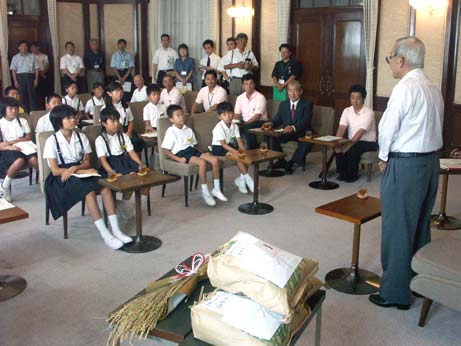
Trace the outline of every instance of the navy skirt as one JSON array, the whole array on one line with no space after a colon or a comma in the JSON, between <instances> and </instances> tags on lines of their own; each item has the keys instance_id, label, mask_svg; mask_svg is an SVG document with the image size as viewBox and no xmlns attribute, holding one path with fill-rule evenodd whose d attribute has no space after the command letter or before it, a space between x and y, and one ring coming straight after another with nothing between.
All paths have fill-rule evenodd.
<instances>
[{"instance_id":1,"label":"navy skirt","mask_svg":"<svg viewBox=\"0 0 461 346\"><path fill-rule=\"evenodd\" d=\"M36 153L25 156L22 152L18 151L11 150L7 150L5 151L0 151L0 174L5 174L9 168L17 159L22 158L25 160L27 160L32 157L37 155Z\"/></svg>"},{"instance_id":2,"label":"navy skirt","mask_svg":"<svg viewBox=\"0 0 461 346\"><path fill-rule=\"evenodd\" d=\"M128 174L134 172L138 172L140 166L134 161L126 154L122 154L117 156L107 156L107 160L109 164L115 172L123 174ZM105 178L109 174L101 167L101 173Z\"/></svg>"},{"instance_id":3,"label":"navy skirt","mask_svg":"<svg viewBox=\"0 0 461 346\"><path fill-rule=\"evenodd\" d=\"M190 159L194 156L196 157L200 157L202 154L199 150L192 146L191 146L187 148L183 150L182 150L175 154L177 157L184 158L182 157L186 158L186 163L188 163Z\"/></svg>"},{"instance_id":4,"label":"navy skirt","mask_svg":"<svg viewBox=\"0 0 461 346\"><path fill-rule=\"evenodd\" d=\"M61 176L54 176L51 172L46 179L44 187L45 191L46 200L53 217L55 220L62 216L76 204L84 199L88 193L95 191L99 191L101 187L98 182L99 177L79 178L72 176L65 182L61 182ZM60 165L60 168L68 168L75 165L78 165L79 163Z\"/></svg>"}]
</instances>

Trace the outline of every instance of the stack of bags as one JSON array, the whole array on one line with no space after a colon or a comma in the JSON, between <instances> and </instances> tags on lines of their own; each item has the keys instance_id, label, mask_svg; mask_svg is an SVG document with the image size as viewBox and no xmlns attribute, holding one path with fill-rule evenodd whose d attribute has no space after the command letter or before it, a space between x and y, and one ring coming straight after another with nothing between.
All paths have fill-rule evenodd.
<instances>
[{"instance_id":1,"label":"stack of bags","mask_svg":"<svg viewBox=\"0 0 461 346\"><path fill-rule=\"evenodd\" d=\"M311 259L305 259L291 254L266 243L246 233L240 232L210 256L207 273L211 284L218 289L207 295L191 308L191 318L194 337L216 346L284 346L289 344L292 337L311 313L304 302L320 288L321 282L313 276L318 270L318 262Z\"/></svg>"}]
</instances>

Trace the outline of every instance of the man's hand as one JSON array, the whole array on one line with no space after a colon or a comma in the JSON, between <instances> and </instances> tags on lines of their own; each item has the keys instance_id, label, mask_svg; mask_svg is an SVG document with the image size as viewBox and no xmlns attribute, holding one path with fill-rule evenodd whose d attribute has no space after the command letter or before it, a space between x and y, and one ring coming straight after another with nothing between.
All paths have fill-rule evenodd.
<instances>
[{"instance_id":1,"label":"man's hand","mask_svg":"<svg viewBox=\"0 0 461 346\"><path fill-rule=\"evenodd\" d=\"M19 84L16 80L14 83L15 88L19 89Z\"/></svg>"},{"instance_id":2,"label":"man's hand","mask_svg":"<svg viewBox=\"0 0 461 346\"><path fill-rule=\"evenodd\" d=\"M384 173L386 169L387 166L387 162L381 161L378 163L378 167L382 174L383 173Z\"/></svg>"},{"instance_id":3,"label":"man's hand","mask_svg":"<svg viewBox=\"0 0 461 346\"><path fill-rule=\"evenodd\" d=\"M38 79L34 79L33 85L35 86L33 87L37 87L38 85L38 81L39 83Z\"/></svg>"},{"instance_id":4,"label":"man's hand","mask_svg":"<svg viewBox=\"0 0 461 346\"><path fill-rule=\"evenodd\" d=\"M291 125L287 125L283 130L283 133L290 133L294 132L294 130L292 126Z\"/></svg>"}]
</instances>

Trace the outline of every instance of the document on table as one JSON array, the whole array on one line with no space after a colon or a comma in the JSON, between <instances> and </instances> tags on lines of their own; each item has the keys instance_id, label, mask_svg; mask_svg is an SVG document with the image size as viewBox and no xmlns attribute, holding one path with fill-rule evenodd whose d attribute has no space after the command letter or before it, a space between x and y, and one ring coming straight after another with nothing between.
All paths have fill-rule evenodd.
<instances>
[{"instance_id":1,"label":"document on table","mask_svg":"<svg viewBox=\"0 0 461 346\"><path fill-rule=\"evenodd\" d=\"M16 146L20 148L22 153L25 155L28 155L33 154L37 152L37 148L36 144L31 141L24 141L22 142L18 142L14 144Z\"/></svg>"},{"instance_id":2,"label":"document on table","mask_svg":"<svg viewBox=\"0 0 461 346\"><path fill-rule=\"evenodd\" d=\"M316 140L330 142L342 139L342 137L327 135L325 136L324 136L313 138Z\"/></svg>"},{"instance_id":3,"label":"document on table","mask_svg":"<svg viewBox=\"0 0 461 346\"><path fill-rule=\"evenodd\" d=\"M78 178L82 178L95 177L101 177L101 175L97 173L75 173L71 175L74 176Z\"/></svg>"},{"instance_id":4,"label":"document on table","mask_svg":"<svg viewBox=\"0 0 461 346\"><path fill-rule=\"evenodd\" d=\"M262 306L247 298L242 296L234 295L230 293L219 291L210 299L204 301L205 307L223 316L222 321L251 335L261 339L270 340L279 328L281 324L269 311Z\"/></svg>"},{"instance_id":5,"label":"document on table","mask_svg":"<svg viewBox=\"0 0 461 346\"><path fill-rule=\"evenodd\" d=\"M157 132L155 131L151 132L148 132L141 134L141 136L150 138L154 138L158 137Z\"/></svg>"},{"instance_id":6,"label":"document on table","mask_svg":"<svg viewBox=\"0 0 461 346\"><path fill-rule=\"evenodd\" d=\"M123 91L129 93L131 92L132 84L133 83L125 81L123 84Z\"/></svg>"},{"instance_id":7,"label":"document on table","mask_svg":"<svg viewBox=\"0 0 461 346\"><path fill-rule=\"evenodd\" d=\"M461 159L440 159L440 168L445 170L454 169L461 169Z\"/></svg>"},{"instance_id":8,"label":"document on table","mask_svg":"<svg viewBox=\"0 0 461 346\"><path fill-rule=\"evenodd\" d=\"M94 124L94 119L83 119L82 122L86 124Z\"/></svg>"},{"instance_id":9,"label":"document on table","mask_svg":"<svg viewBox=\"0 0 461 346\"><path fill-rule=\"evenodd\" d=\"M15 208L15 205L12 204L7 201L5 200L7 199L1 198L0 199L0 211L3 210L14 208Z\"/></svg>"}]
</instances>

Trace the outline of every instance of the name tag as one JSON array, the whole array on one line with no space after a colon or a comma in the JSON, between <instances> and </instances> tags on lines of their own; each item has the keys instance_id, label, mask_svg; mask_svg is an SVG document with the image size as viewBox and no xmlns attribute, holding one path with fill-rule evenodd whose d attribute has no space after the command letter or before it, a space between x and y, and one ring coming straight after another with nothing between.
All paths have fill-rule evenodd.
<instances>
[{"instance_id":1,"label":"name tag","mask_svg":"<svg viewBox=\"0 0 461 346\"><path fill-rule=\"evenodd\" d=\"M128 67L128 62L124 60L122 60L121 63L121 69L127 69Z\"/></svg>"},{"instance_id":2,"label":"name tag","mask_svg":"<svg viewBox=\"0 0 461 346\"><path fill-rule=\"evenodd\" d=\"M285 80L283 79L279 79L278 82L280 84L284 84L285 82Z\"/></svg>"},{"instance_id":3,"label":"name tag","mask_svg":"<svg viewBox=\"0 0 461 346\"><path fill-rule=\"evenodd\" d=\"M172 57L168 57L167 62L169 65L173 64L174 62L174 58Z\"/></svg>"},{"instance_id":4,"label":"name tag","mask_svg":"<svg viewBox=\"0 0 461 346\"><path fill-rule=\"evenodd\" d=\"M100 65L99 64L95 64L94 67L94 69L99 69L100 67Z\"/></svg>"},{"instance_id":5,"label":"name tag","mask_svg":"<svg viewBox=\"0 0 461 346\"><path fill-rule=\"evenodd\" d=\"M181 71L181 76L187 76L187 71Z\"/></svg>"}]
</instances>

